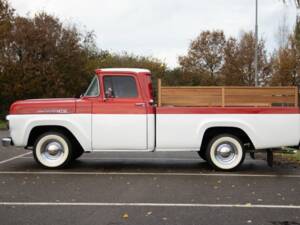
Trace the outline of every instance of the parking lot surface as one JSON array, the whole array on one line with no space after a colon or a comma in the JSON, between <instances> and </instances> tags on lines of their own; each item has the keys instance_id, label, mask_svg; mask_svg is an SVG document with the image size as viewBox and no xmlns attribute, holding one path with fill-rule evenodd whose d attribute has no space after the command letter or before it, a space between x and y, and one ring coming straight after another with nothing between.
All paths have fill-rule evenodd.
<instances>
[{"instance_id":1,"label":"parking lot surface","mask_svg":"<svg viewBox=\"0 0 300 225\"><path fill-rule=\"evenodd\" d=\"M5 149L1 146L0 153L0 224L73 224L107 224L111 225L124 224L168 224L172 225L195 224L260 224L291 225L300 224L300 167L294 164L287 163L269 168L264 160L253 160L247 158L244 164L238 171L227 173L213 171L196 153L101 153L87 154L80 158L69 168L61 170L46 170L39 167L35 162L30 151L10 147ZM8 135L6 131L0 131L0 138Z\"/></svg>"}]
</instances>

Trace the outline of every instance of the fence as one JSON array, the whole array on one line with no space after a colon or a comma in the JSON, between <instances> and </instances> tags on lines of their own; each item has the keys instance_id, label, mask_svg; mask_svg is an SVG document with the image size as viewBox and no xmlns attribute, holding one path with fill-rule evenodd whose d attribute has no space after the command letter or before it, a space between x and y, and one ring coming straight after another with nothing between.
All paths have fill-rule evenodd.
<instances>
[{"instance_id":1,"label":"fence","mask_svg":"<svg viewBox=\"0 0 300 225\"><path fill-rule=\"evenodd\" d=\"M224 87L217 86L219 87L165 87L161 85L161 80L158 80L158 106L186 106L221 107L281 107L283 106L298 107L298 87Z\"/></svg>"}]
</instances>

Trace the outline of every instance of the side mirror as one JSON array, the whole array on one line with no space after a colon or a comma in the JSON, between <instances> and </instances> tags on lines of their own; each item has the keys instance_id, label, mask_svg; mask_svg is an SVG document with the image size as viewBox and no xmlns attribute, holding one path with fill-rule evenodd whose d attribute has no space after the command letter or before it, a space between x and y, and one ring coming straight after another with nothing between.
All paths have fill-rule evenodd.
<instances>
[{"instance_id":1,"label":"side mirror","mask_svg":"<svg viewBox=\"0 0 300 225\"><path fill-rule=\"evenodd\" d=\"M78 95L80 94L76 94L74 97L77 99L79 99L83 97L83 94Z\"/></svg>"}]
</instances>

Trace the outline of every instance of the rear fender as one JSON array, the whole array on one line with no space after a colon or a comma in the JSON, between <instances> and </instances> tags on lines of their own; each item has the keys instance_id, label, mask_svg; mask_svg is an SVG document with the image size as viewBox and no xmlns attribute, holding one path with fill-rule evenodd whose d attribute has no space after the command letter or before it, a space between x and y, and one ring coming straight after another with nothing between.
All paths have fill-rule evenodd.
<instances>
[{"instance_id":1,"label":"rear fender","mask_svg":"<svg viewBox=\"0 0 300 225\"><path fill-rule=\"evenodd\" d=\"M254 128L249 124L243 121L222 120L215 120L213 121L205 121L199 125L198 131L200 138L201 142L201 144L205 133L209 128L220 127L237 128L242 130L247 134L256 149L257 143L257 137L256 137Z\"/></svg>"}]
</instances>

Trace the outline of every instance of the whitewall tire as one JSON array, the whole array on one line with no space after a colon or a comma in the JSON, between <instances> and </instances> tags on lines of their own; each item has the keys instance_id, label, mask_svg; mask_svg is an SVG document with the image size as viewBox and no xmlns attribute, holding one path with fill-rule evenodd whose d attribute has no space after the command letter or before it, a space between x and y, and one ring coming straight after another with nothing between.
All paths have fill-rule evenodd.
<instances>
[{"instance_id":1,"label":"whitewall tire","mask_svg":"<svg viewBox=\"0 0 300 225\"><path fill-rule=\"evenodd\" d=\"M210 141L207 147L206 154L207 159L208 161L215 169L227 171L233 170L240 166L244 160L245 156L245 154L242 143L241 142L238 138L232 135L228 134L225 134L217 136Z\"/></svg>"},{"instance_id":2,"label":"whitewall tire","mask_svg":"<svg viewBox=\"0 0 300 225\"><path fill-rule=\"evenodd\" d=\"M36 140L33 151L35 160L41 165L44 167L49 168L59 168L67 166L72 160L72 146L68 138L64 135L60 133L56 132L49 132L42 135Z\"/></svg>"}]
</instances>

